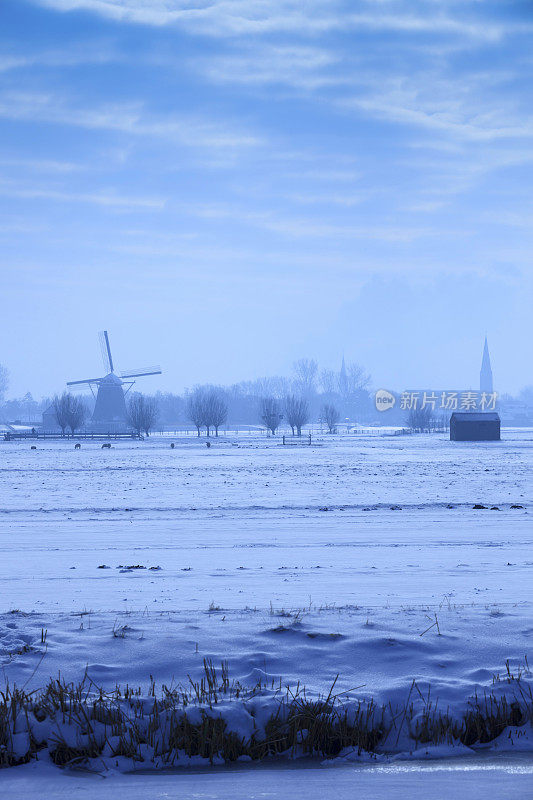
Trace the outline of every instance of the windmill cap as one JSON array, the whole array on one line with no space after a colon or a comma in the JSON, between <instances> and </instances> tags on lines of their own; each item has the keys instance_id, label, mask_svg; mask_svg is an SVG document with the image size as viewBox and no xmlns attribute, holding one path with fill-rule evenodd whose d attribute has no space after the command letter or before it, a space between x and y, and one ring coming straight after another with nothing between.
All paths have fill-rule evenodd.
<instances>
[{"instance_id":1,"label":"windmill cap","mask_svg":"<svg viewBox=\"0 0 533 800\"><path fill-rule=\"evenodd\" d=\"M101 379L101 383L107 383L111 384L122 385L123 382L119 377L112 373L110 373Z\"/></svg>"}]
</instances>

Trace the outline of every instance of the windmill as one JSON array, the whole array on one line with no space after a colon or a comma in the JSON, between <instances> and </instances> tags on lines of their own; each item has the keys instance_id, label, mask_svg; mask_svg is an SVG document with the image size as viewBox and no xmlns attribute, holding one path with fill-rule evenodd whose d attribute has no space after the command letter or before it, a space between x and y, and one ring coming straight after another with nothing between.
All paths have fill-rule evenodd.
<instances>
[{"instance_id":1,"label":"windmill","mask_svg":"<svg viewBox=\"0 0 533 800\"><path fill-rule=\"evenodd\" d=\"M67 382L67 386L88 386L96 400L92 420L93 429L108 432L116 432L127 429L127 414L125 397L135 383L134 379L143 376L162 374L159 366L154 366L141 369L129 370L115 375L114 365L111 353L108 332L103 330L99 335L102 357L105 375L101 377Z\"/></svg>"}]
</instances>

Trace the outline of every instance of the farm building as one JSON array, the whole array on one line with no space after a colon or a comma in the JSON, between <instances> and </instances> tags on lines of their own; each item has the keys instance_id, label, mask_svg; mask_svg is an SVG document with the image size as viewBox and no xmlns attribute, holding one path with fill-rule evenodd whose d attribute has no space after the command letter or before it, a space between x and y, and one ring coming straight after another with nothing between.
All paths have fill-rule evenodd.
<instances>
[{"instance_id":1,"label":"farm building","mask_svg":"<svg viewBox=\"0 0 533 800\"><path fill-rule=\"evenodd\" d=\"M456 412L451 415L450 422L450 440L457 441L496 441L500 440L500 419L499 414L494 412L476 413L471 412L467 413L460 413Z\"/></svg>"},{"instance_id":2,"label":"farm building","mask_svg":"<svg viewBox=\"0 0 533 800\"><path fill-rule=\"evenodd\" d=\"M58 424L53 404L49 405L42 414L42 421L41 430L48 433L60 431L60 427Z\"/></svg>"}]
</instances>

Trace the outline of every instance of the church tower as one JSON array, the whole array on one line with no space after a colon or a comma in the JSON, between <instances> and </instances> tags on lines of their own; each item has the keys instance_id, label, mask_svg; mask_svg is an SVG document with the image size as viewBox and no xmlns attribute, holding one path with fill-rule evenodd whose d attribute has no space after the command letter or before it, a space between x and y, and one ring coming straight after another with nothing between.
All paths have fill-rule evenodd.
<instances>
[{"instance_id":1,"label":"church tower","mask_svg":"<svg viewBox=\"0 0 533 800\"><path fill-rule=\"evenodd\" d=\"M346 396L348 389L348 381L346 368L344 354L343 352L342 362L340 371L339 376L339 387L341 395Z\"/></svg>"},{"instance_id":2,"label":"church tower","mask_svg":"<svg viewBox=\"0 0 533 800\"><path fill-rule=\"evenodd\" d=\"M482 361L480 373L480 391L489 394L493 392L493 377L492 372L489 352L488 348L487 337L485 337Z\"/></svg>"}]
</instances>

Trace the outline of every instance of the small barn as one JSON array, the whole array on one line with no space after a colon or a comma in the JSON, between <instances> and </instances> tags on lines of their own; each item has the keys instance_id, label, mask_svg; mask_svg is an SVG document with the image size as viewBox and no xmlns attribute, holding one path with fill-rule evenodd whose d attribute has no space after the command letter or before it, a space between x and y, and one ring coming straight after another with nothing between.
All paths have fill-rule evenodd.
<instances>
[{"instance_id":1,"label":"small barn","mask_svg":"<svg viewBox=\"0 0 533 800\"><path fill-rule=\"evenodd\" d=\"M450 422L450 440L455 441L500 441L500 418L498 413L494 412L487 412L479 413L471 412L465 413L455 412L451 415Z\"/></svg>"},{"instance_id":2,"label":"small barn","mask_svg":"<svg viewBox=\"0 0 533 800\"><path fill-rule=\"evenodd\" d=\"M52 403L42 414L42 421L41 430L47 433L58 432L61 430L58 424L56 415L55 410Z\"/></svg>"}]
</instances>

